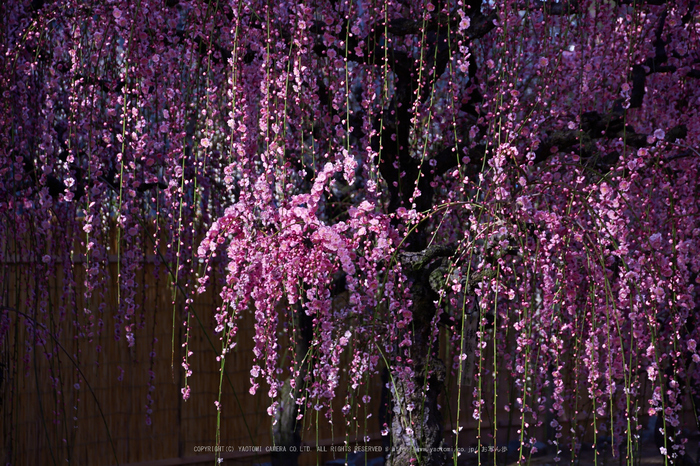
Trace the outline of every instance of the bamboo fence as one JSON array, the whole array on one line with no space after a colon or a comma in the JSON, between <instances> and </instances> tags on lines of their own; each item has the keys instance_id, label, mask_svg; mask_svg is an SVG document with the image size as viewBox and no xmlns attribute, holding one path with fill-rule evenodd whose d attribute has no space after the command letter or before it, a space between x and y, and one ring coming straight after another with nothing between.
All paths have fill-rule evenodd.
<instances>
[{"instance_id":1,"label":"bamboo fence","mask_svg":"<svg viewBox=\"0 0 700 466\"><path fill-rule=\"evenodd\" d=\"M173 327L173 290L165 271L150 258L138 273L135 343L131 349L123 337L118 342L114 336L113 310L116 305L116 280L99 292L108 306L102 313L89 307L80 288L65 294L65 270L59 266L57 275L45 278L49 285L47 312L57 316L62 307L66 317L61 321L36 314L43 311L24 306L38 285L22 273L31 264L19 259L2 264L2 304L8 312L10 332L0 347L0 437L0 459L10 464L60 464L67 462L83 465L148 465L213 464L217 433L217 401L220 386L219 339L214 333L214 313L220 301L215 289L196 296L191 307L190 364L194 372L189 382L193 393L187 402L182 400L184 327L183 298L176 297L175 323ZM254 395L249 394L254 327L250 312L240 321L236 350L227 356L221 397L220 442L224 464L261 464L270 460L265 450L271 445L271 420L266 411L270 401L264 386ZM365 389L372 401L354 414L351 426L340 413L345 400L341 378L341 394L334 406L333 425L325 418L324 412L306 411L302 436L308 451L300 456L301 464L320 464L345 454L331 451L345 442L382 446L379 421L381 378L369 378ZM491 422L497 422L497 444L502 445L518 437L519 416L500 409L497 413L485 412L487 419L481 426L483 444L493 444ZM472 386L462 387L460 425L464 426L458 446L468 448L477 445L478 426L472 416ZM443 398L447 444L454 446L455 415L458 401L454 374L449 376L449 391ZM26 324L34 319L49 323L56 338L41 345L33 343ZM74 322L84 323L104 316L102 331L91 336L76 334ZM498 378L497 389L500 401L512 397L509 385ZM75 283L82 284L84 269L77 259L71 267ZM540 438L552 437L546 424L528 432ZM116 258L112 259L110 275L116 277ZM152 410L149 423L145 422L147 409ZM483 389L493 389L493 382L487 382ZM442 339L442 351L446 351L448 343ZM578 424L585 424L587 418L581 417ZM488 353L484 361L493 361ZM382 456L375 452L368 457Z\"/></svg>"}]
</instances>

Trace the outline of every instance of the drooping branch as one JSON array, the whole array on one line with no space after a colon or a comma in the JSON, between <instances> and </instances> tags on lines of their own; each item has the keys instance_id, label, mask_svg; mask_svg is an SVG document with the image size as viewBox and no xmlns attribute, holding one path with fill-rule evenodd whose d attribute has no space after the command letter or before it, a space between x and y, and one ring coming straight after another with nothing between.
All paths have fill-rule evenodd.
<instances>
[{"instance_id":1,"label":"drooping branch","mask_svg":"<svg viewBox=\"0 0 700 466\"><path fill-rule=\"evenodd\" d=\"M431 170L425 165L428 161L420 161L411 156L409 137L411 133L413 116L411 112L417 100L422 101L428 98L431 86L421 86L417 78L422 75L417 68L421 66L430 71L433 80L443 74L452 56L448 43L457 41L459 15L455 12L450 15L440 13L432 14L427 21L404 18L396 18L386 23L378 23L371 28L372 33L362 38L347 33L348 23L343 25L339 34L347 43L344 48L328 45L324 36L332 32L326 24L320 21L313 24L309 30L315 35L313 49L315 54L322 57L332 50L339 56L353 62L378 66L386 66L394 72L395 84L392 100L384 112L375 119L374 128L377 134L372 141L373 149L381 154L378 160L379 168L390 195L389 211L395 211L400 205L413 206L419 211L428 210L432 205L432 183L434 174L442 174L458 160L454 153L444 153L438 160L439 167L429 176ZM384 35L401 37L416 34L425 34L428 50L425 63L417 63L407 53L387 46ZM463 34L468 43L483 37L495 28L497 16L494 11L485 16L479 8L472 8L469 13L470 25ZM409 247L416 252L426 245L418 231L413 237ZM470 76L476 71L470 62ZM323 86L319 86L319 91L324 92ZM449 163L443 159L452 159Z\"/></svg>"}]
</instances>

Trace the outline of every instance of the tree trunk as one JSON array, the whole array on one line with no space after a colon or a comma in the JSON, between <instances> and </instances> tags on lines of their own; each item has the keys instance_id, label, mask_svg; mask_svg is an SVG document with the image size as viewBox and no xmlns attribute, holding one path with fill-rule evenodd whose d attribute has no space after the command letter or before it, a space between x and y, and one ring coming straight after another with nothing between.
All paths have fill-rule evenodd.
<instances>
[{"instance_id":1,"label":"tree trunk","mask_svg":"<svg viewBox=\"0 0 700 466\"><path fill-rule=\"evenodd\" d=\"M391 428L392 447L387 457L387 466L402 466L413 464L429 466L446 464L447 456L441 449L444 445L442 436L443 422L442 416L438 407L438 397L443 387L445 376L445 367L440 359L432 359L428 364L428 377L426 386L425 373L425 363L416 367L416 375L413 379L416 388L411 393L407 393L406 388L403 384L397 382L393 389L394 400L393 409L393 416ZM414 408L409 412L409 405Z\"/></svg>"},{"instance_id":2,"label":"tree trunk","mask_svg":"<svg viewBox=\"0 0 700 466\"><path fill-rule=\"evenodd\" d=\"M454 254L454 248L450 246L432 246L419 252L404 252L401 256L402 269L411 283L411 288L413 321L411 327L413 332L410 350L411 367L414 371L413 377L407 381L395 376L391 383L392 405L391 437L392 445L386 459L387 466L403 466L413 464L429 466L446 464L447 454L441 450L444 446L443 433L443 419L438 406L438 397L443 389L446 371L445 366L438 356L437 345L431 342L436 308L434 303L438 298L437 292L442 286L444 269L443 258ZM396 355L405 358L405 354Z\"/></svg>"},{"instance_id":3,"label":"tree trunk","mask_svg":"<svg viewBox=\"0 0 700 466\"><path fill-rule=\"evenodd\" d=\"M299 407L295 402L297 389L292 389L288 379L280 392L280 405L275 413L272 431L274 446L284 447L284 451L275 451L271 453L271 464L274 466L294 466L298 465L299 450L301 445L301 437L299 431L300 424L296 419ZM289 396L292 391L295 392L293 398Z\"/></svg>"},{"instance_id":4,"label":"tree trunk","mask_svg":"<svg viewBox=\"0 0 700 466\"><path fill-rule=\"evenodd\" d=\"M295 354L296 367L300 370L295 379L294 389L291 385L292 378L287 379L279 394L279 405L275 413L272 429L272 438L274 446L285 447L271 453L271 465L276 466L297 466L300 453L301 441L301 422L297 420L298 413L303 413L304 406L295 404L308 372L308 364L304 358L309 349L313 335L312 319L305 312L302 307L298 305L293 317L294 324L296 329Z\"/></svg>"}]
</instances>

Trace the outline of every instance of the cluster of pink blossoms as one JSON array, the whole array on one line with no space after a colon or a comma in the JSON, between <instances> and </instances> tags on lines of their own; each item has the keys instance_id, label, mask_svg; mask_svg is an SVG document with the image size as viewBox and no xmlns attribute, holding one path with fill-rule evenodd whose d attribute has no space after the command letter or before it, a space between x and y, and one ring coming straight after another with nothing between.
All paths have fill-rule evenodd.
<instances>
[{"instance_id":1,"label":"cluster of pink blossoms","mask_svg":"<svg viewBox=\"0 0 700 466\"><path fill-rule=\"evenodd\" d=\"M392 284L399 278L399 267L392 258L397 240L388 216L376 212L376 207L366 200L348 210L347 220L329 224L323 218L319 204L335 174L341 172L342 165L328 162L318 174L308 194L297 194L281 200L277 206L265 205L270 199L258 191L245 194L216 221L199 247L199 257L209 258L225 243L228 264L226 282L221 295L226 304L216 316L217 328L230 342L235 336L236 321L250 308L254 313L256 324L254 356L262 365L255 365L251 373L252 394L259 388L259 377L263 377L269 388L271 398L276 399L281 382L278 378L278 366L289 362L277 360L282 351L278 337L286 319L293 320L292 314L302 312L313 319L313 338L310 343L315 349L311 359L315 379L306 395L318 407L335 397L339 381L339 371L345 349L351 348L354 360L349 376L356 384L370 372L377 372L379 356L378 331L387 332L382 338L390 338L400 325L404 326L411 320L397 324L391 316L403 302ZM255 212L274 209L263 221ZM344 283L343 289L337 288L339 279ZM292 367L292 373L300 369Z\"/></svg>"}]
</instances>

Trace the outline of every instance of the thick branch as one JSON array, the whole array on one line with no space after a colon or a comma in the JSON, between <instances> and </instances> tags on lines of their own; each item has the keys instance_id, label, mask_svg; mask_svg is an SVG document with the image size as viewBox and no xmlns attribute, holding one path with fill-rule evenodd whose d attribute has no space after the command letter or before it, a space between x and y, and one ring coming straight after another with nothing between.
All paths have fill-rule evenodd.
<instances>
[{"instance_id":1,"label":"thick branch","mask_svg":"<svg viewBox=\"0 0 700 466\"><path fill-rule=\"evenodd\" d=\"M453 256L457 249L454 244L442 245L435 244L419 252L402 252L400 255L400 261L404 269L408 269L417 272L425 268L436 258L448 257Z\"/></svg>"},{"instance_id":2,"label":"thick branch","mask_svg":"<svg viewBox=\"0 0 700 466\"><path fill-rule=\"evenodd\" d=\"M596 153L593 140L603 138L611 139L624 138L626 144L632 147L639 148L648 146L648 135L636 133L632 127L624 125L624 121L622 117L614 113L602 115L596 112L583 113L580 130L570 130L554 131L542 142L536 152L535 163L545 161L552 155L552 151L556 146L557 152L580 146L583 152L584 157L589 157ZM665 139L669 142L674 142L679 139L686 138L688 128L684 125L678 125L667 132Z\"/></svg>"},{"instance_id":3,"label":"thick branch","mask_svg":"<svg viewBox=\"0 0 700 466\"><path fill-rule=\"evenodd\" d=\"M537 0L526 5L524 4L520 6L523 10L530 9L541 9L546 14L556 16L579 14L580 8L579 2L575 0L558 2Z\"/></svg>"}]
</instances>

